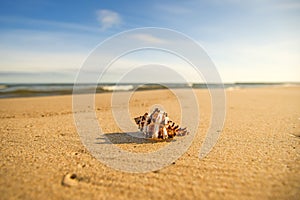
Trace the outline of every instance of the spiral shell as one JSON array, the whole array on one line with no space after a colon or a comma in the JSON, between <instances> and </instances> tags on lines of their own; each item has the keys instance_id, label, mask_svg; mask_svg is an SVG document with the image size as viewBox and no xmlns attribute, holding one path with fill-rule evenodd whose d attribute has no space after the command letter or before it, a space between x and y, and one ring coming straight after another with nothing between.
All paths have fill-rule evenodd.
<instances>
[{"instance_id":1,"label":"spiral shell","mask_svg":"<svg viewBox=\"0 0 300 200\"><path fill-rule=\"evenodd\" d=\"M177 135L182 136L189 134L186 128L181 128L169 119L169 118L166 112L162 112L157 107L149 116L148 112L141 116L134 118L135 121L138 126L138 129L143 132L146 138L159 139L166 139L173 138Z\"/></svg>"}]
</instances>

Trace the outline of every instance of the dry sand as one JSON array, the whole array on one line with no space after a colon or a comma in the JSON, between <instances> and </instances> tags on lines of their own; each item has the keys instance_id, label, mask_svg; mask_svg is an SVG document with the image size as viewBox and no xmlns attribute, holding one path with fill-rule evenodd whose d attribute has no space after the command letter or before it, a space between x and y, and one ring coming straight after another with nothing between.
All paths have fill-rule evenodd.
<instances>
[{"instance_id":1,"label":"dry sand","mask_svg":"<svg viewBox=\"0 0 300 200\"><path fill-rule=\"evenodd\" d=\"M201 112L201 120L197 135L192 145L186 153L173 164L158 171L139 174L135 174L118 171L106 166L93 157L82 144L76 131L72 113L72 96L66 96L26 98L0 99L0 139L1 143L0 166L0 199L209 199L296 199L300 197L300 87L274 87L265 88L230 90L226 91L227 99L227 114L224 128L218 142L208 156L201 160L198 158L199 148L203 141L210 122L210 97L207 90L196 90ZM152 150L165 145L165 142L155 143L142 143L125 135L119 134L119 129L114 122L110 107L110 100L111 94L98 94L96 101L96 112L105 132L111 134L112 141L125 150L140 152ZM154 104L162 104L176 122L180 119L178 104L174 95L167 90L136 92L130 102L130 111L133 117L146 111Z\"/></svg>"}]
</instances>

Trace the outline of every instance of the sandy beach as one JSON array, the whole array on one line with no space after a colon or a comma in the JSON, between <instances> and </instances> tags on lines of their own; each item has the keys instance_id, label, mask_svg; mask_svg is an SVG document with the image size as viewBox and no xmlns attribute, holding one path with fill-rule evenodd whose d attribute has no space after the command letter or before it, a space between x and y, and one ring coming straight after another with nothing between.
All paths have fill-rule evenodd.
<instances>
[{"instance_id":1,"label":"sandy beach","mask_svg":"<svg viewBox=\"0 0 300 200\"><path fill-rule=\"evenodd\" d=\"M158 171L145 173L128 173L115 170L103 164L93 157L81 142L74 123L72 108L72 95L63 96L16 98L0 99L0 150L0 199L298 199L300 195L300 87L275 87L259 88L235 89L226 91L226 120L220 137L213 149L204 159L198 159L199 151L210 123L211 109L209 92L205 89L194 90L197 95L201 112L201 119L195 139L188 151L173 164ZM95 107L97 116L103 126L103 130L117 146L127 151L140 152L152 151L165 145L165 142L158 142L140 143L126 135L120 134L120 130L114 121L110 107L111 93L96 94L96 103ZM174 121L180 121L180 111L178 102L173 94L167 90L134 92L129 105L132 116L141 115L155 104L162 104Z\"/></svg>"}]
</instances>

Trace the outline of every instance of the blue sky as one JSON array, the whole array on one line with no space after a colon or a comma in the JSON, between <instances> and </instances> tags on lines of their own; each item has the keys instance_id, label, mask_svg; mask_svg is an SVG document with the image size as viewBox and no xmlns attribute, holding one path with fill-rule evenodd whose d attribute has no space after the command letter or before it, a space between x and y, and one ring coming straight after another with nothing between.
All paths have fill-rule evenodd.
<instances>
[{"instance_id":1,"label":"blue sky","mask_svg":"<svg viewBox=\"0 0 300 200\"><path fill-rule=\"evenodd\" d=\"M194 39L204 48L215 64L224 82L255 82L300 81L300 1L294 0L255 0L251 1L233 0L175 0L115 1L111 0L97 1L91 0L85 1L31 0L23 1L19 0L11 1L0 1L0 82L73 82L77 71L93 49L106 38L123 31L134 28L147 27L156 27L169 28L183 33ZM127 57L127 61L136 59L136 57Z\"/></svg>"}]
</instances>

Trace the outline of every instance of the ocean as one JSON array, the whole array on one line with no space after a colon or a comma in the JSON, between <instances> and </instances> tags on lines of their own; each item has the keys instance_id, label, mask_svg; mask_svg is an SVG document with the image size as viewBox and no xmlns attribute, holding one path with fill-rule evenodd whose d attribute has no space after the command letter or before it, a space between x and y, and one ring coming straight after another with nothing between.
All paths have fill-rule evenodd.
<instances>
[{"instance_id":1,"label":"ocean","mask_svg":"<svg viewBox=\"0 0 300 200\"><path fill-rule=\"evenodd\" d=\"M270 86L279 86L300 85L299 83L226 83L222 86L223 85L213 84L196 83L186 84L174 83L154 84L146 84L130 83L122 84L106 83L98 84L96 89L96 93L112 92L114 91L151 90L173 88L221 88L224 86L225 89L233 89L265 87ZM72 94L74 84L69 83L57 84L10 84L0 83L0 98L30 97L40 96L44 96L63 95ZM94 87L93 85L89 84L79 84L80 88L82 89L82 93L90 92Z\"/></svg>"}]
</instances>

